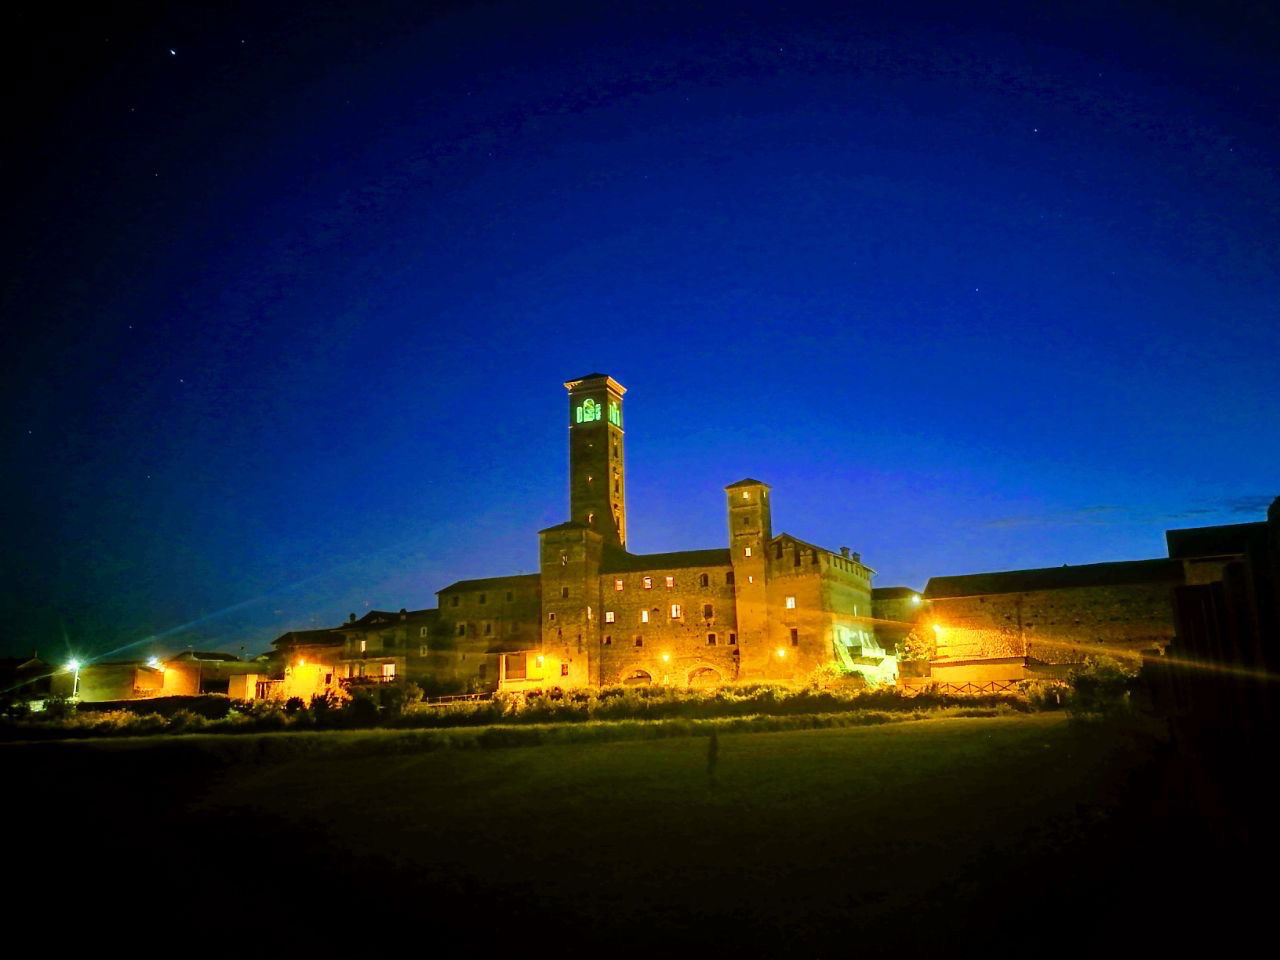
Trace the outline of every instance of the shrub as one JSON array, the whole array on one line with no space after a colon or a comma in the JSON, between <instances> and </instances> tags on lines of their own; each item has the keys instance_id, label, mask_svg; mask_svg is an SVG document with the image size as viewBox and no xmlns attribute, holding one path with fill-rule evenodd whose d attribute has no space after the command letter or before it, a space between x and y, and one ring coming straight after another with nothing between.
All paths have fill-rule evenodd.
<instances>
[{"instance_id":1,"label":"shrub","mask_svg":"<svg viewBox=\"0 0 1280 960\"><path fill-rule=\"evenodd\" d=\"M1092 658L1069 674L1070 695L1067 705L1068 712L1075 719L1111 718L1129 712L1130 698L1135 675L1118 661L1107 657Z\"/></svg>"}]
</instances>

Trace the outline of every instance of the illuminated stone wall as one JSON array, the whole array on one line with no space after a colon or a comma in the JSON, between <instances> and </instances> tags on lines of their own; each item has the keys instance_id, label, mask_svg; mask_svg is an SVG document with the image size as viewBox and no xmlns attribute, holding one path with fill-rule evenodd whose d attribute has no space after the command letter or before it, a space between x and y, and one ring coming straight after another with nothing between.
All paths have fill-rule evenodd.
<instances>
[{"instance_id":1,"label":"illuminated stone wall","mask_svg":"<svg viewBox=\"0 0 1280 960\"><path fill-rule=\"evenodd\" d=\"M601 618L599 629L600 684L624 683L645 673L653 682L682 686L736 681L739 664L734 586L725 579L732 569L727 565L709 565L700 567L656 567L648 570L605 573L599 579ZM672 617L672 605L680 606L679 617ZM708 642L712 633L716 642Z\"/></svg>"},{"instance_id":2,"label":"illuminated stone wall","mask_svg":"<svg viewBox=\"0 0 1280 960\"><path fill-rule=\"evenodd\" d=\"M991 595L931 599L930 618L938 625L937 652L938 659L965 659L1024 656L1049 663L1079 662L1092 652L1139 653L1144 650L1164 649L1175 636L1169 583L1150 583L1069 588Z\"/></svg>"}]
</instances>

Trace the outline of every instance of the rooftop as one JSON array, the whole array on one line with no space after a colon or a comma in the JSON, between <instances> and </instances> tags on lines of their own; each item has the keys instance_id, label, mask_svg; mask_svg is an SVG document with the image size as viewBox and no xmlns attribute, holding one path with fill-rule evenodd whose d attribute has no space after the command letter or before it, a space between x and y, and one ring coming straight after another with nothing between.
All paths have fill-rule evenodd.
<instances>
[{"instance_id":1,"label":"rooftop","mask_svg":"<svg viewBox=\"0 0 1280 960\"><path fill-rule=\"evenodd\" d=\"M930 578L923 595L929 599L936 599L1069 588L1130 585L1146 583L1177 583L1183 580L1182 564L1178 560L1154 559L1032 569Z\"/></svg>"},{"instance_id":2,"label":"rooftop","mask_svg":"<svg viewBox=\"0 0 1280 960\"><path fill-rule=\"evenodd\" d=\"M731 566L730 549L719 548L641 555L615 549L605 548L600 570L602 574L702 567Z\"/></svg>"},{"instance_id":3,"label":"rooftop","mask_svg":"<svg viewBox=\"0 0 1280 960\"><path fill-rule=\"evenodd\" d=\"M508 587L536 587L540 581L540 573L458 581L436 592L440 594L461 591L496 589Z\"/></svg>"}]
</instances>

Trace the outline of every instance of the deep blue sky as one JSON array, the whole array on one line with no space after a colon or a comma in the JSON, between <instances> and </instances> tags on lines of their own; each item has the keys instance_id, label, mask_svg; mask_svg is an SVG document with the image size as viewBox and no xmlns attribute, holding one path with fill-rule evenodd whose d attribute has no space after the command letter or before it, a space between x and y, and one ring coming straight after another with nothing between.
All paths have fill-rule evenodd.
<instances>
[{"instance_id":1,"label":"deep blue sky","mask_svg":"<svg viewBox=\"0 0 1280 960\"><path fill-rule=\"evenodd\" d=\"M286 628L336 624L350 611L434 605L434 591L458 578L534 571L537 529L566 519L564 379L601 369L626 384L630 547L638 553L724 544L723 485L750 474L774 485L775 530L860 551L886 584L921 586L930 575L1161 556L1165 527L1258 519L1280 485L1280 19L1263 4L888 5L308 4L124 5L78 19L62 11L20 15L6 31L19 81L11 105L5 271L4 647L48 656L193 645L256 652Z\"/></svg>"}]
</instances>

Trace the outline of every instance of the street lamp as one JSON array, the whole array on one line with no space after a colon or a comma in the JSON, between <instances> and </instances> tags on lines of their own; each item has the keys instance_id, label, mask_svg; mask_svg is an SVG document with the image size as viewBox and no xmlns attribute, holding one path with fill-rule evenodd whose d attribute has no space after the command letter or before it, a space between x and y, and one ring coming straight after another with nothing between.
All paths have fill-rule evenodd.
<instances>
[{"instance_id":1,"label":"street lamp","mask_svg":"<svg viewBox=\"0 0 1280 960\"><path fill-rule=\"evenodd\" d=\"M79 672L81 665L81 661L77 658L72 658L66 665L66 669L73 672L73 686L70 699L76 699L78 692Z\"/></svg>"}]
</instances>

